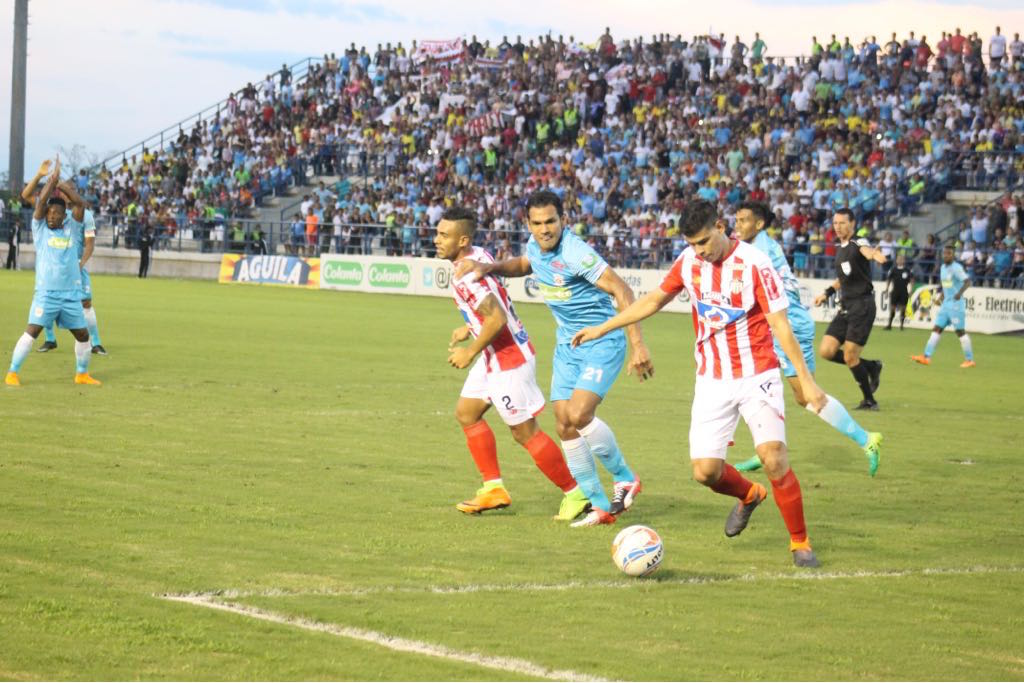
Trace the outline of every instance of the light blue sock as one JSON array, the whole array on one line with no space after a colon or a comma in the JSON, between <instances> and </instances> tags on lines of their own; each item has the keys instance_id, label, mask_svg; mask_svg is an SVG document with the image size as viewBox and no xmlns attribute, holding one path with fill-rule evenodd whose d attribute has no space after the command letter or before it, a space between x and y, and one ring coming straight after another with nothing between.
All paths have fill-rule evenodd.
<instances>
[{"instance_id":1,"label":"light blue sock","mask_svg":"<svg viewBox=\"0 0 1024 683\"><path fill-rule=\"evenodd\" d=\"M926 344L924 354L926 358L930 358L934 351L940 338L940 333L935 332L933 331L930 336Z\"/></svg>"},{"instance_id":2,"label":"light blue sock","mask_svg":"<svg viewBox=\"0 0 1024 683\"><path fill-rule=\"evenodd\" d=\"M80 374L87 372L89 363L91 356L91 346L89 342L80 342L76 340L75 344L76 366L76 372Z\"/></svg>"},{"instance_id":3,"label":"light blue sock","mask_svg":"<svg viewBox=\"0 0 1024 683\"><path fill-rule=\"evenodd\" d=\"M25 359L31 351L32 345L35 340L27 333L23 333L15 345L12 355L11 365L8 371L17 373Z\"/></svg>"},{"instance_id":4,"label":"light blue sock","mask_svg":"<svg viewBox=\"0 0 1024 683\"><path fill-rule=\"evenodd\" d=\"M51 324L45 327L44 328L45 342L56 343L55 326L52 322Z\"/></svg>"},{"instance_id":5,"label":"light blue sock","mask_svg":"<svg viewBox=\"0 0 1024 683\"><path fill-rule=\"evenodd\" d=\"M866 446L868 441L868 434L851 416L843 404L830 395L826 395L827 403L817 415L835 429L853 440L862 448ZM813 408L808 404L808 409L814 412Z\"/></svg>"},{"instance_id":6,"label":"light blue sock","mask_svg":"<svg viewBox=\"0 0 1024 683\"><path fill-rule=\"evenodd\" d=\"M610 502L603 489L599 478L594 460L587 442L582 437L561 442L568 467L578 484L593 506L608 512L610 508Z\"/></svg>"},{"instance_id":7,"label":"light blue sock","mask_svg":"<svg viewBox=\"0 0 1024 683\"><path fill-rule=\"evenodd\" d=\"M635 475L627 464L610 427L596 416L589 424L578 430L589 446L591 451L600 461L605 468L612 474L614 481L635 481Z\"/></svg>"},{"instance_id":8,"label":"light blue sock","mask_svg":"<svg viewBox=\"0 0 1024 683\"><path fill-rule=\"evenodd\" d=\"M959 338L960 342L964 355L965 359L968 361L973 361L973 351L972 344L970 338L968 334L965 334Z\"/></svg>"},{"instance_id":9,"label":"light blue sock","mask_svg":"<svg viewBox=\"0 0 1024 683\"><path fill-rule=\"evenodd\" d=\"M98 325L96 313L94 307L84 308L84 316L87 323L87 327L90 337L90 343L94 346L101 345L100 336L98 330Z\"/></svg>"}]
</instances>

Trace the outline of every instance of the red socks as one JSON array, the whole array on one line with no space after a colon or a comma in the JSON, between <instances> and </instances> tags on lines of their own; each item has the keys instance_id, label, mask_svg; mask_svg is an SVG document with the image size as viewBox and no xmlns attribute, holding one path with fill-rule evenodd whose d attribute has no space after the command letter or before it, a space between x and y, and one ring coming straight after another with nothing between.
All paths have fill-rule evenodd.
<instances>
[{"instance_id":1,"label":"red socks","mask_svg":"<svg viewBox=\"0 0 1024 683\"><path fill-rule=\"evenodd\" d=\"M714 491L721 494L737 498L744 501L753 486L752 482L743 477L737 469L728 463L724 463L723 473L720 479L714 484L709 487Z\"/></svg>"},{"instance_id":2,"label":"red socks","mask_svg":"<svg viewBox=\"0 0 1024 683\"><path fill-rule=\"evenodd\" d=\"M538 430L525 445L537 466L547 478L564 492L572 490L577 484L569 470L559 446L543 431Z\"/></svg>"},{"instance_id":3,"label":"red socks","mask_svg":"<svg viewBox=\"0 0 1024 683\"><path fill-rule=\"evenodd\" d=\"M793 542L800 543L807 541L807 535L803 509L801 488L798 480L791 469L780 479L771 481L774 498Z\"/></svg>"},{"instance_id":4,"label":"red socks","mask_svg":"<svg viewBox=\"0 0 1024 683\"><path fill-rule=\"evenodd\" d=\"M501 479L500 467L498 463L496 443L494 434L486 421L481 420L463 429L466 436L468 448L484 482Z\"/></svg>"}]
</instances>

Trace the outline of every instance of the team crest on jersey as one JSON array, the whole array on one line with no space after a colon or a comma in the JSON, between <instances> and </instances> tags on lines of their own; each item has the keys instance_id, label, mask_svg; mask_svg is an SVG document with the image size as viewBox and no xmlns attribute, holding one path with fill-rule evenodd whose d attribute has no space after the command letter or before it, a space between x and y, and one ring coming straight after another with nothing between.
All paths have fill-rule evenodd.
<instances>
[{"instance_id":1,"label":"team crest on jersey","mask_svg":"<svg viewBox=\"0 0 1024 683\"><path fill-rule=\"evenodd\" d=\"M729 324L737 320L744 315L745 311L740 308L736 308L729 306L712 304L704 301L697 301L697 311L698 315L702 321L714 330L719 330L724 328Z\"/></svg>"},{"instance_id":2,"label":"team crest on jersey","mask_svg":"<svg viewBox=\"0 0 1024 683\"><path fill-rule=\"evenodd\" d=\"M743 269L734 269L732 276L731 291L733 295L741 295L744 287L743 276L744 272Z\"/></svg>"},{"instance_id":3,"label":"team crest on jersey","mask_svg":"<svg viewBox=\"0 0 1024 683\"><path fill-rule=\"evenodd\" d=\"M842 270L845 275L850 275L851 271L851 265L849 261L845 261L840 264Z\"/></svg>"},{"instance_id":4,"label":"team crest on jersey","mask_svg":"<svg viewBox=\"0 0 1024 683\"><path fill-rule=\"evenodd\" d=\"M554 284L559 287L564 286L565 282L563 277L560 275L555 274L557 275L554 275L553 280Z\"/></svg>"}]
</instances>

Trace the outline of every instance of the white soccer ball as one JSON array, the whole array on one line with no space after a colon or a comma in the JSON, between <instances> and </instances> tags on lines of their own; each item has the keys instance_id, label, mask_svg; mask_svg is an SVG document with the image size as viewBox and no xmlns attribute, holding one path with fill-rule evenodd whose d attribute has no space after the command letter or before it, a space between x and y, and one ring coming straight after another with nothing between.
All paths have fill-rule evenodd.
<instances>
[{"instance_id":1,"label":"white soccer ball","mask_svg":"<svg viewBox=\"0 0 1024 683\"><path fill-rule=\"evenodd\" d=\"M664 555L663 543L659 535L651 528L641 525L632 525L619 532L613 541L611 554L614 563L621 571L630 576L639 577L650 575L659 567Z\"/></svg>"}]
</instances>

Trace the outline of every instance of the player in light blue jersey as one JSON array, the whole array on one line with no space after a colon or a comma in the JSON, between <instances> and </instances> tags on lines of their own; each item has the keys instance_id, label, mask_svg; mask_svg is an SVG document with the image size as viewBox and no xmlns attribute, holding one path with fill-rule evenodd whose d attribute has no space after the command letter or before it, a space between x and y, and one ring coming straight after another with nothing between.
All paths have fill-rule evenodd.
<instances>
[{"instance_id":1,"label":"player in light blue jersey","mask_svg":"<svg viewBox=\"0 0 1024 683\"><path fill-rule=\"evenodd\" d=\"M45 325L54 322L70 330L75 338L76 372L74 382L78 384L97 385L101 383L88 374L91 347L81 304L81 269L78 257L78 245L84 235L81 225L84 215L84 206L75 206L72 216L67 216L67 201L62 197L54 195L60 173L59 157L55 162L53 171L36 200L32 224L33 241L36 249L36 274L35 291L25 332L15 345L9 370L5 377L5 385L20 386L19 371L35 340Z\"/></svg>"},{"instance_id":2,"label":"player in light blue jersey","mask_svg":"<svg viewBox=\"0 0 1024 683\"><path fill-rule=\"evenodd\" d=\"M601 324L616 314L616 307L623 310L636 299L633 292L599 254L562 224L563 213L561 198L547 190L533 193L527 203L527 221L531 236L524 255L493 264L462 260L456 272L459 277L472 270L479 276L491 274L513 277L532 275L535 283L558 325L550 399L553 404L558 431L570 470L592 504L592 510L572 526L589 526L614 523L617 515L628 509L642 489L641 483L627 464L611 429L594 413L621 370L627 354L626 334L620 331L574 349L571 344L574 334L584 327ZM641 381L653 375L653 367L639 327L634 325L627 329L633 350L628 373L636 372ZM601 485L594 460L594 456L611 472L614 482L613 497L610 501Z\"/></svg>"},{"instance_id":3,"label":"player in light blue jersey","mask_svg":"<svg viewBox=\"0 0 1024 683\"><path fill-rule=\"evenodd\" d=\"M773 265L782 279L789 301L787 316L808 368L813 375L815 368L815 325L808 309L801 300L799 283L787 261L781 246L766 231L774 217L765 204L752 201L745 201L739 205L736 215L735 232L740 239L750 243L769 256ZM876 432L867 432L854 420L842 403L830 395L826 395L827 403L816 415L859 445L868 459L870 476L874 476L878 468L882 435ZM793 391L796 402L815 413L805 398L794 367L775 338L774 345L782 371ZM755 456L735 466L738 471L751 471L760 469L762 462Z\"/></svg>"},{"instance_id":4,"label":"player in light blue jersey","mask_svg":"<svg viewBox=\"0 0 1024 683\"><path fill-rule=\"evenodd\" d=\"M961 264L954 261L954 250L952 245L948 244L943 248L942 257L943 262L940 268L940 275L942 304L935 320L935 324L926 345L923 355L911 356L912 361L925 365L930 365L932 355L945 327L952 325L961 345L965 360L959 367L970 368L975 366L971 341L965 329L966 317L966 304L962 297L964 293L971 284L971 280Z\"/></svg>"},{"instance_id":5,"label":"player in light blue jersey","mask_svg":"<svg viewBox=\"0 0 1024 683\"><path fill-rule=\"evenodd\" d=\"M107 356L107 352L102 345L98 329L98 322L92 299L91 279L85 266L94 251L96 227L93 212L85 208L82 226L83 238L79 245L79 260L81 265L82 287L82 304L92 347L91 353ZM57 348L56 338L52 324L44 328L45 341L37 350L41 352L47 352ZM60 190L74 203L79 202L85 203L78 196L71 184L65 181L59 184Z\"/></svg>"}]
</instances>

